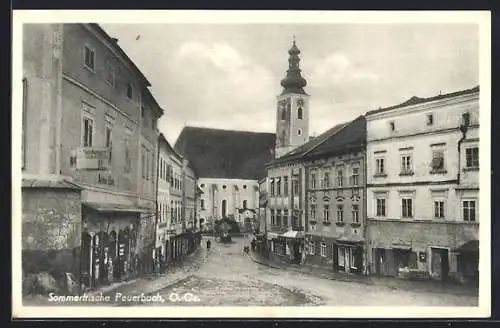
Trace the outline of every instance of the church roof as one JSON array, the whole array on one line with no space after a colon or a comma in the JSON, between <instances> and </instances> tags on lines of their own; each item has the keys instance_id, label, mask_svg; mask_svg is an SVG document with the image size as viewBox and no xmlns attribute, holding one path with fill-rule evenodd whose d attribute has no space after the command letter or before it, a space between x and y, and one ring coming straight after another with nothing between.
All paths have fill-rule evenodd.
<instances>
[{"instance_id":1,"label":"church roof","mask_svg":"<svg viewBox=\"0 0 500 328\"><path fill-rule=\"evenodd\" d=\"M342 123L335 126L301 146L298 147L286 154L270 162L269 165L278 164L299 159L306 159L333 153L345 153L354 149L364 146L366 141L366 121L364 116L360 116L354 120L346 123Z\"/></svg>"},{"instance_id":2,"label":"church roof","mask_svg":"<svg viewBox=\"0 0 500 328\"><path fill-rule=\"evenodd\" d=\"M266 176L265 164L273 159L275 143L275 133L267 133L240 131L217 129L187 126L182 130L173 148L188 159L194 169L197 173L198 177L203 178L248 179L257 180Z\"/></svg>"}]
</instances>

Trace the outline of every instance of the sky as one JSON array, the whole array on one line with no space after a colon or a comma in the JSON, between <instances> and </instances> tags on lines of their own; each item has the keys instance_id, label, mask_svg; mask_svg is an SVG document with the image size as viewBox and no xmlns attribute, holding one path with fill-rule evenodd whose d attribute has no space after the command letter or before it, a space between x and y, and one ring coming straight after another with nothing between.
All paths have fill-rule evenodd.
<instances>
[{"instance_id":1,"label":"sky","mask_svg":"<svg viewBox=\"0 0 500 328\"><path fill-rule=\"evenodd\" d=\"M294 35L300 51L302 75L308 83L304 90L310 95L310 135L317 135L337 124L351 120L370 110L401 103L414 96L427 97L474 87L479 84L479 37L477 24L330 24L274 24L104 24L100 25L113 37L118 38L118 43L152 84L151 91L165 112L159 123L159 129L173 145L184 125L262 132L275 132L276 97L281 91L280 81L285 75L288 65L288 52Z\"/></svg>"}]
</instances>

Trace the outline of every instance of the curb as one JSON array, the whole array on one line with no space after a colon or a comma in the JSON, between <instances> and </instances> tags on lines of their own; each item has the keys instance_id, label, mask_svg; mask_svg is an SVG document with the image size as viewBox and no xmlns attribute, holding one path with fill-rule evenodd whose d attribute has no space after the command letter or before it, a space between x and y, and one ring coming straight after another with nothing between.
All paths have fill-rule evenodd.
<instances>
[{"instance_id":1,"label":"curb","mask_svg":"<svg viewBox=\"0 0 500 328\"><path fill-rule=\"evenodd\" d=\"M366 281L361 280L357 281L356 280L342 279L343 278L329 276L328 274L318 274L308 271L302 270L300 267L298 270L292 267L280 267L267 262L260 261L253 256L248 253L248 257L254 262L268 267L285 271L292 271L312 276L330 280L343 282L356 283L374 286L378 286L385 287L391 289L399 289L398 287L374 282L368 277ZM419 291L424 292L429 292L443 294L449 294L459 296L465 296L478 297L478 294L460 293L462 292L457 293L452 291L443 291L428 289L417 290ZM413 288L409 290L414 290Z\"/></svg>"}]
</instances>

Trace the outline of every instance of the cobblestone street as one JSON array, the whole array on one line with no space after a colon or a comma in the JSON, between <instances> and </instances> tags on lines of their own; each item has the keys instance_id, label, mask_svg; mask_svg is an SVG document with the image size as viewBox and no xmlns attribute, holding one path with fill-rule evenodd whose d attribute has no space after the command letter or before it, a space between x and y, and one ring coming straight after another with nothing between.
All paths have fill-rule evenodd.
<instances>
[{"instance_id":1,"label":"cobblestone street","mask_svg":"<svg viewBox=\"0 0 500 328\"><path fill-rule=\"evenodd\" d=\"M118 292L124 295L161 295L164 301L119 301L116 305L170 306L174 305L191 306L295 306L329 305L346 306L372 305L389 306L477 306L477 297L471 294L418 290L405 288L404 284L386 285L381 283L367 284L354 281L342 281L327 279L289 270L281 270L256 263L242 250L245 243L244 238L235 238L231 244L212 243L212 248L208 251L204 247L187 259L184 265L172 269L164 275L150 280L142 279L132 284L123 286L106 294L113 299Z\"/></svg>"},{"instance_id":2,"label":"cobblestone street","mask_svg":"<svg viewBox=\"0 0 500 328\"><path fill-rule=\"evenodd\" d=\"M28 305L49 305L100 306L104 305L123 306L313 306L318 305L341 306L361 306L365 305L388 306L477 306L477 295L464 289L456 288L445 290L432 290L432 284L422 284L423 288L417 284L393 279L366 279L371 283L361 282L359 278L349 281L348 276L342 280L329 277L269 266L257 263L251 256L243 252L243 247L249 242L242 237L234 238L232 243L224 244L213 241L213 237L204 237L201 248L186 258L180 263L174 263L163 275L146 277L94 292L89 295L100 295L110 297L107 302L47 302L47 297L30 300ZM212 239L212 247L208 252L205 245L207 239ZM139 299L131 299L134 295Z\"/></svg>"}]
</instances>

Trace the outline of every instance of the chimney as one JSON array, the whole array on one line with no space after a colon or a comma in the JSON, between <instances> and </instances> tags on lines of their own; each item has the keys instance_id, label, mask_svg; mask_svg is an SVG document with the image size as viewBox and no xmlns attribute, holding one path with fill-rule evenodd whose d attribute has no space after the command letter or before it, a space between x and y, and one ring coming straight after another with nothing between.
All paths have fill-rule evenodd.
<instances>
[{"instance_id":1,"label":"chimney","mask_svg":"<svg viewBox=\"0 0 500 328\"><path fill-rule=\"evenodd\" d=\"M118 41L118 39L116 38L111 38L116 44Z\"/></svg>"}]
</instances>

